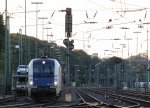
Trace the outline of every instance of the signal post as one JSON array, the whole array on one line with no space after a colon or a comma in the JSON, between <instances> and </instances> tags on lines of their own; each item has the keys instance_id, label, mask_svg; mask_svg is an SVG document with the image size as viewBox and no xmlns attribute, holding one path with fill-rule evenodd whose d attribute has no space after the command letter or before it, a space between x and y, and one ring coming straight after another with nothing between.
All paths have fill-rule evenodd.
<instances>
[{"instance_id":1,"label":"signal post","mask_svg":"<svg viewBox=\"0 0 150 108\"><path fill-rule=\"evenodd\" d=\"M65 21L65 40L64 38L63 42L67 49L66 60L67 61L66 64L67 82L66 80L67 84L67 87L69 87L70 90L70 88L71 84L70 79L70 60L69 62L70 54L70 50L73 50L74 48L74 44L73 46L74 40L70 40L70 38L72 35L72 12L71 8L66 8L65 12L66 10ZM71 102L72 101L72 97L70 91L71 90L68 91L70 92L66 93L66 97L65 95L66 102Z\"/></svg>"},{"instance_id":2,"label":"signal post","mask_svg":"<svg viewBox=\"0 0 150 108\"><path fill-rule=\"evenodd\" d=\"M74 44L73 46L74 40L70 40L70 38L72 35L72 15L71 10L72 12L71 8L66 8L65 12L66 10L65 21L65 40L64 38L63 42L67 49L67 55L66 53L67 59L67 70L66 68L67 72L67 77L68 75L67 80L67 86L70 86L70 67L69 60L70 54L70 50L73 50L74 48Z\"/></svg>"}]
</instances>

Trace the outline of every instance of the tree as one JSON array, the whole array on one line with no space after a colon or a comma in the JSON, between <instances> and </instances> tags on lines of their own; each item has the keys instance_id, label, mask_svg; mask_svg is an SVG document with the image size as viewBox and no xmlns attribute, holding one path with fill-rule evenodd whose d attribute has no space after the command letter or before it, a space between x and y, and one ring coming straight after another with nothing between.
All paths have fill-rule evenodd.
<instances>
[{"instance_id":1,"label":"tree","mask_svg":"<svg viewBox=\"0 0 150 108\"><path fill-rule=\"evenodd\" d=\"M3 21L3 15L0 14L0 53L4 48L4 41L5 31L5 27Z\"/></svg>"}]
</instances>

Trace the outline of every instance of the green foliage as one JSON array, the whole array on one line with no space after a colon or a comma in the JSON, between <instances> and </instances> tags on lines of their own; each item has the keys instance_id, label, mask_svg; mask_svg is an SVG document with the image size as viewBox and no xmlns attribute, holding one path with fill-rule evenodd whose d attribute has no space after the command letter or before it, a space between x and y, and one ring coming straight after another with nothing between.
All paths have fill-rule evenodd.
<instances>
[{"instance_id":1,"label":"green foliage","mask_svg":"<svg viewBox=\"0 0 150 108\"><path fill-rule=\"evenodd\" d=\"M86 83L87 78L83 80L83 75L89 75L90 69L95 71L92 71L91 82L93 82L94 83L96 75L97 75L96 72L97 67L95 66L101 66L101 68L98 68L101 70L102 74L106 75L109 74L111 78L107 78L111 81L109 82L114 81L114 80L113 76L115 71L120 72L124 69L123 74L127 76L126 77L130 76L130 78L135 78L135 74L133 70L132 72L133 67L136 67L138 70L139 77L139 81L145 81L144 77L144 73L146 69L147 65L147 59L146 61L145 57L139 56L133 57L128 60L124 60L120 58L116 57L113 57L108 59L104 59L102 60L96 57L93 58L85 52L82 50L72 50L74 51L70 51L70 73L72 76L72 81L75 81L75 70L77 69L76 65L80 66L80 73L77 75L80 75L82 79L78 79L85 82L83 83ZM48 55L48 57L56 59L61 63L63 69L67 68L66 67L66 61L67 53L67 49L61 46L59 46L55 43L50 43L46 41L42 41L37 39L33 37L27 36L22 35L22 60L23 64L27 64L29 63L31 59L35 58L35 51L36 41L38 45L38 57L40 57L44 55ZM10 35L11 45L11 72L16 71L17 68L19 64L19 49L16 48L16 45L20 45L19 44L20 35L15 33ZM2 82L4 66L4 54L1 50L0 57L0 82ZM61 60L59 56L59 55L61 55ZM64 72L63 74L67 73L64 71L63 71ZM105 73L107 71L110 73ZM110 83L110 85L112 84L114 83ZM106 80L106 78L103 79ZM118 70L115 69L117 68ZM76 82L79 83L81 82ZM130 64L129 62L130 60Z\"/></svg>"},{"instance_id":2,"label":"green foliage","mask_svg":"<svg viewBox=\"0 0 150 108\"><path fill-rule=\"evenodd\" d=\"M3 77L4 71L4 53L2 51L0 54L0 84L2 84L4 80L3 78L5 77Z\"/></svg>"},{"instance_id":3,"label":"green foliage","mask_svg":"<svg viewBox=\"0 0 150 108\"><path fill-rule=\"evenodd\" d=\"M1 72L4 68L4 53L2 51L0 54L0 70Z\"/></svg>"},{"instance_id":4,"label":"green foliage","mask_svg":"<svg viewBox=\"0 0 150 108\"><path fill-rule=\"evenodd\" d=\"M14 33L10 35L10 39L11 47L10 51L11 53L10 57L12 58L10 59L11 65L11 72L15 72L19 64L19 48L16 48L16 45L19 45L19 41L21 38L22 36L22 64L29 64L30 60L35 58L35 51L36 41L38 46L37 50L38 49L37 53L38 57L40 57L44 55L46 55L51 58L57 59L61 64L63 69L67 68L66 67L66 61L67 49L63 47L59 46L55 43L52 42L50 43L46 41L42 41L37 39L33 37L21 35L19 34ZM74 51L70 51L70 73L73 75L75 75L75 65L79 65L82 67L81 70L82 71L84 70L84 66L89 66L94 65L99 62L99 59L97 58L91 58L91 56L87 54L87 53L82 50L72 50ZM2 53L0 53L2 55L0 59L0 64L2 64L0 67L0 69L2 69L4 61L4 54ZM59 56L61 53L61 60ZM2 74L0 74L0 76L2 76ZM2 77L0 77L1 80ZM58 53L59 50L59 54ZM64 73L65 75L65 72Z\"/></svg>"},{"instance_id":5,"label":"green foliage","mask_svg":"<svg viewBox=\"0 0 150 108\"><path fill-rule=\"evenodd\" d=\"M75 51L71 51L70 56L70 64L77 65L83 65L81 66L85 65L83 66L88 66L90 62L91 58L88 54L87 56L87 52L86 54L83 50L73 50ZM72 67L74 67L73 65Z\"/></svg>"},{"instance_id":6,"label":"green foliage","mask_svg":"<svg viewBox=\"0 0 150 108\"><path fill-rule=\"evenodd\" d=\"M101 81L98 83L102 85L100 86L107 86L105 85L112 87L118 87L120 88L124 86L125 85L127 86L130 87L135 87L135 84L138 78L139 83L140 82L147 82L147 61L148 63L146 56L142 56L146 54L141 55L133 56L127 59L122 59L117 57L113 57L105 59L104 59L96 65L97 71L99 71L99 80ZM97 75L95 72L95 76ZM124 85L123 85L121 84L125 84ZM116 85L115 83L116 81Z\"/></svg>"},{"instance_id":7,"label":"green foliage","mask_svg":"<svg viewBox=\"0 0 150 108\"><path fill-rule=\"evenodd\" d=\"M117 64L122 62L122 59L118 57L113 57L109 59L113 61L112 62L116 63Z\"/></svg>"},{"instance_id":8,"label":"green foliage","mask_svg":"<svg viewBox=\"0 0 150 108\"><path fill-rule=\"evenodd\" d=\"M4 48L4 41L5 31L5 27L3 23L3 15L0 14L0 84L4 83L3 82L3 80L4 76L3 78L4 66L4 52L3 54Z\"/></svg>"},{"instance_id":9,"label":"green foliage","mask_svg":"<svg viewBox=\"0 0 150 108\"><path fill-rule=\"evenodd\" d=\"M3 15L0 14L0 53L4 48L4 41L5 31L5 27L3 21Z\"/></svg>"}]
</instances>

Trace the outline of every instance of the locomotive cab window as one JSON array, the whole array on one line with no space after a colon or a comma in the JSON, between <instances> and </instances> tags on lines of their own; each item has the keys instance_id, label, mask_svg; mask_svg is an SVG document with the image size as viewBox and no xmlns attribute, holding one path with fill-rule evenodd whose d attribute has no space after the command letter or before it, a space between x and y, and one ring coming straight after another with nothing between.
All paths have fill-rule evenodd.
<instances>
[{"instance_id":1,"label":"locomotive cab window","mask_svg":"<svg viewBox=\"0 0 150 108\"><path fill-rule=\"evenodd\" d=\"M54 74L54 63L53 62L43 61L45 62L41 61L35 61L37 62L33 63L33 73L36 74L42 74L43 73L48 74L52 74L50 75Z\"/></svg>"},{"instance_id":2,"label":"locomotive cab window","mask_svg":"<svg viewBox=\"0 0 150 108\"><path fill-rule=\"evenodd\" d=\"M39 66L40 65L35 65L34 68L34 73L46 73L53 74L54 72L54 71L51 66L47 65Z\"/></svg>"},{"instance_id":3,"label":"locomotive cab window","mask_svg":"<svg viewBox=\"0 0 150 108\"><path fill-rule=\"evenodd\" d=\"M44 72L45 70L44 74L45 73L53 74L54 73L52 67L50 66L45 66Z\"/></svg>"},{"instance_id":4,"label":"locomotive cab window","mask_svg":"<svg viewBox=\"0 0 150 108\"><path fill-rule=\"evenodd\" d=\"M26 81L25 77L22 77L17 79L17 83L25 83Z\"/></svg>"}]
</instances>

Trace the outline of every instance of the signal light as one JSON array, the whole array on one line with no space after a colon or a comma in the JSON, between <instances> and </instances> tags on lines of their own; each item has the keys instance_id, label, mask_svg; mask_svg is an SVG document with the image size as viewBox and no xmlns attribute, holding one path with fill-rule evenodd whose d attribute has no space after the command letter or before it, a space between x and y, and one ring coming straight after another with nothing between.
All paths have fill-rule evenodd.
<instances>
[{"instance_id":1,"label":"signal light","mask_svg":"<svg viewBox=\"0 0 150 108\"><path fill-rule=\"evenodd\" d=\"M71 33L72 31L72 17L71 10L72 12L71 8L66 8L65 22L65 32L67 33Z\"/></svg>"},{"instance_id":2,"label":"signal light","mask_svg":"<svg viewBox=\"0 0 150 108\"><path fill-rule=\"evenodd\" d=\"M63 44L67 47L68 46L68 42L69 40L68 39L64 39L63 42Z\"/></svg>"},{"instance_id":3,"label":"signal light","mask_svg":"<svg viewBox=\"0 0 150 108\"><path fill-rule=\"evenodd\" d=\"M73 45L74 41L75 40L71 40L70 42L69 40L69 50L73 50L74 48L74 43Z\"/></svg>"},{"instance_id":4,"label":"signal light","mask_svg":"<svg viewBox=\"0 0 150 108\"><path fill-rule=\"evenodd\" d=\"M64 38L63 43L68 49L69 47L69 50L73 50L74 48L74 43L73 45L74 41L75 40L71 40L71 42L69 39L65 39Z\"/></svg>"}]
</instances>

